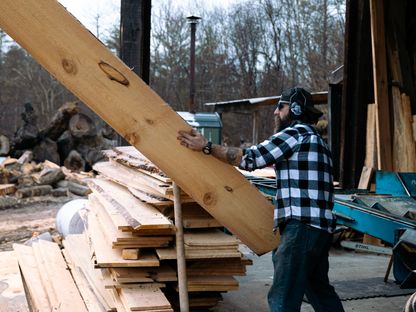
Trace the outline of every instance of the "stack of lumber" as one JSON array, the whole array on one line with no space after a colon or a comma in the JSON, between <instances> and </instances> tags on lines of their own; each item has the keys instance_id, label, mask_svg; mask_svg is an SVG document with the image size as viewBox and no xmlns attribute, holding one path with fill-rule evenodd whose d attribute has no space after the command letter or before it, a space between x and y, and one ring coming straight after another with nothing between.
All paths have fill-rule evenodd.
<instances>
[{"instance_id":1,"label":"stack of lumber","mask_svg":"<svg viewBox=\"0 0 416 312\"><path fill-rule=\"evenodd\" d=\"M136 311L169 312L179 305L177 266L177 256L175 242L176 228L174 224L172 181L132 147L124 147L105 152L111 160L93 166L99 175L88 183L91 190L87 204L87 230L84 234L70 235L64 237L62 254L57 244L39 241L30 246L14 245L27 288L30 305L36 310L51 310L61 305L73 311ZM239 250L239 241L233 236L225 233L220 224L188 195L183 194L184 201L183 205L184 243L190 308L212 308L222 299L221 293L238 289L238 282L234 277L246 275L246 266L251 264L251 260L245 258ZM58 289L64 282L65 292Z\"/></svg>"},{"instance_id":2,"label":"stack of lumber","mask_svg":"<svg viewBox=\"0 0 416 312\"><path fill-rule=\"evenodd\" d=\"M123 293L128 288L133 297L148 288L161 289L172 304L176 306L178 299L178 291L176 259L176 250L174 241L175 229L173 222L173 189L171 179L167 176L133 147L117 147L110 151L104 151L109 161L95 164L94 168L99 174L89 185L92 191L88 203L88 233L95 267L105 271L105 287L112 287ZM187 266L189 300L191 308L209 308L217 304L221 297L221 293L238 289L238 282L233 276L246 274L246 266L252 263L239 252L239 241L233 236L226 234L219 223L190 197L184 192L181 196L184 231L185 255Z\"/></svg>"}]
</instances>

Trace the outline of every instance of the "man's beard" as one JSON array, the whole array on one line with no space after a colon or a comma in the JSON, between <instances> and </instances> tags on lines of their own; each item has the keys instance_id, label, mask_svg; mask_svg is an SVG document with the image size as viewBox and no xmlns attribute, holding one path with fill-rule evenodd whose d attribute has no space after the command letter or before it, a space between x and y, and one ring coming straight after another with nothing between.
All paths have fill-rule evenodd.
<instances>
[{"instance_id":1,"label":"man's beard","mask_svg":"<svg viewBox=\"0 0 416 312\"><path fill-rule=\"evenodd\" d=\"M277 115L275 118L275 123L276 127L275 128L275 132L279 132L290 126L292 122L292 121L288 114L285 118L281 119Z\"/></svg>"}]
</instances>

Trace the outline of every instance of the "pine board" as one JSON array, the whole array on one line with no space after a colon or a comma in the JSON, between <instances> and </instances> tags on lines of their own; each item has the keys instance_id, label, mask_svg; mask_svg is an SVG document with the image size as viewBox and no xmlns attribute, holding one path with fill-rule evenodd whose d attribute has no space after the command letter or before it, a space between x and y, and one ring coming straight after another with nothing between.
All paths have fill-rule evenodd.
<instances>
[{"instance_id":1,"label":"pine board","mask_svg":"<svg viewBox=\"0 0 416 312\"><path fill-rule=\"evenodd\" d=\"M160 282L164 282L177 281L176 271L171 267L167 265L161 265L160 267L152 268L113 268L109 269L111 274L115 281L122 283L137 283Z\"/></svg>"},{"instance_id":2,"label":"pine board","mask_svg":"<svg viewBox=\"0 0 416 312\"><path fill-rule=\"evenodd\" d=\"M152 250L147 251L143 251L141 258L137 260L124 260L121 253L122 253L120 249L113 249L110 243L102 238L105 237L105 232L98 223L96 217L94 217L94 214L89 214L88 221L88 233L90 237L92 245L95 255L96 266L101 268L110 267L148 267L159 266L159 262L156 256Z\"/></svg>"},{"instance_id":3,"label":"pine board","mask_svg":"<svg viewBox=\"0 0 416 312\"><path fill-rule=\"evenodd\" d=\"M46 291L43 286L41 280L41 276L37 266L33 251L31 247L19 244L14 244L13 248L16 254L19 264L21 270L27 287L30 299L31 307L34 311L53 311L47 295Z\"/></svg>"},{"instance_id":4,"label":"pine board","mask_svg":"<svg viewBox=\"0 0 416 312\"><path fill-rule=\"evenodd\" d=\"M43 257L40 249L39 244L35 243L32 246L33 255L34 255L37 267L40 274L41 281L44 288L47 294L48 298L53 310L57 310L60 304L58 300L57 295L54 290L51 278L51 274L48 270L48 267Z\"/></svg>"},{"instance_id":5,"label":"pine board","mask_svg":"<svg viewBox=\"0 0 416 312\"><path fill-rule=\"evenodd\" d=\"M48 274L51 284L45 287L53 287L53 291L56 296L58 304L57 309L62 312L69 311L67 312L77 311L82 312L87 310L84 301L83 301L76 285L68 269L58 245L56 243L40 240L37 242L33 243L33 247L38 246L47 267L45 272L42 272L42 275L46 273Z\"/></svg>"},{"instance_id":6,"label":"pine board","mask_svg":"<svg viewBox=\"0 0 416 312\"><path fill-rule=\"evenodd\" d=\"M94 294L103 305L108 310L115 308L115 303L113 299L108 292L104 287L103 283L103 279L100 270L94 269L93 262L89 256L89 248L88 244L87 239L83 234L70 234L72 235L67 235L63 241L66 253L74 265L76 265L83 274L88 281L89 287Z\"/></svg>"},{"instance_id":7,"label":"pine board","mask_svg":"<svg viewBox=\"0 0 416 312\"><path fill-rule=\"evenodd\" d=\"M96 198L96 195L93 194L89 196L89 200L86 206L90 210L88 214L90 218L96 218L101 227L105 229L104 233L106 242L111 243L114 248L123 248L158 247L167 246L168 243L173 240L173 236L143 236L133 235L132 232L124 232L117 229L112 220L103 206Z\"/></svg>"},{"instance_id":8,"label":"pine board","mask_svg":"<svg viewBox=\"0 0 416 312\"><path fill-rule=\"evenodd\" d=\"M162 214L155 208L147 204L142 202L136 198L125 188L113 182L100 179L95 179L91 184L94 191L107 202L113 206L113 212L117 212L123 216L131 227L136 231L149 229L172 230L172 235L174 232L174 225Z\"/></svg>"},{"instance_id":9,"label":"pine board","mask_svg":"<svg viewBox=\"0 0 416 312\"><path fill-rule=\"evenodd\" d=\"M2 304L0 311L11 311L12 307L16 309L17 308L20 312L24 312L29 311L28 307L21 275L15 251L2 251L0 254L0 281L1 286L0 297L0 301ZM5 310L1 310L2 307Z\"/></svg>"},{"instance_id":10,"label":"pine board","mask_svg":"<svg viewBox=\"0 0 416 312\"><path fill-rule=\"evenodd\" d=\"M196 204L194 205L182 205L182 219L183 225L185 229L208 228L221 227L221 224L216 220L207 212L201 207Z\"/></svg>"},{"instance_id":11,"label":"pine board","mask_svg":"<svg viewBox=\"0 0 416 312\"><path fill-rule=\"evenodd\" d=\"M258 254L263 254L277 247L278 237L272 233L273 221L273 205L233 167L222 162L213 157L192 151L179 145L177 138L178 130L191 130L190 126L175 112L128 67L115 56L55 0L1 0L0 5L0 27L5 31L33 56L38 62L150 160L177 183L182 189L199 203L217 220L235 234L249 247Z\"/></svg>"},{"instance_id":12,"label":"pine board","mask_svg":"<svg viewBox=\"0 0 416 312\"><path fill-rule=\"evenodd\" d=\"M87 308L88 312L99 312L112 310L104 307L104 303L100 302L97 296L92 289L92 288L85 275L82 271L71 259L66 248L62 252L76 284Z\"/></svg>"},{"instance_id":13,"label":"pine board","mask_svg":"<svg viewBox=\"0 0 416 312\"><path fill-rule=\"evenodd\" d=\"M196 232L187 231L184 235L184 240L185 246L194 247L218 247L225 246L238 248L238 240L233 236L220 231L215 229L211 230L205 230Z\"/></svg>"},{"instance_id":14,"label":"pine board","mask_svg":"<svg viewBox=\"0 0 416 312\"><path fill-rule=\"evenodd\" d=\"M197 251L185 249L185 257L187 260L194 259L207 259L230 258L240 258L242 254L238 251L220 250L207 250ZM175 247L169 248L156 248L157 257L161 260L173 260L177 259L177 255Z\"/></svg>"},{"instance_id":15,"label":"pine board","mask_svg":"<svg viewBox=\"0 0 416 312\"><path fill-rule=\"evenodd\" d=\"M140 173L138 173L133 170L126 167L122 165L118 168L109 162L102 162L94 165L92 168L108 179L126 187L139 189L148 194L157 198L167 198L167 194L165 193L165 189L160 187L153 187L147 184L145 180L140 178Z\"/></svg>"},{"instance_id":16,"label":"pine board","mask_svg":"<svg viewBox=\"0 0 416 312\"><path fill-rule=\"evenodd\" d=\"M117 290L122 302L125 307L129 308L130 311L156 311L160 310L165 311L173 311L169 302L165 296L158 287L150 286L142 286L137 288L124 288Z\"/></svg>"}]
</instances>

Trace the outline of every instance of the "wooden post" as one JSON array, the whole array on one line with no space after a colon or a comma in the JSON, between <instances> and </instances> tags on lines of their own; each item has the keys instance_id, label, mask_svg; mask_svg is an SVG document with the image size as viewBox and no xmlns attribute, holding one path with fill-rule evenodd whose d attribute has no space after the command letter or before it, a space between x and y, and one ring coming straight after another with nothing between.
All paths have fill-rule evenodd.
<instances>
[{"instance_id":1,"label":"wooden post","mask_svg":"<svg viewBox=\"0 0 416 312\"><path fill-rule=\"evenodd\" d=\"M386 50L384 24L384 8L383 1L375 0L370 0L371 32L373 67L374 90L376 109L376 130L378 153L378 169L383 170L392 171L393 167L392 156L392 150L390 124L390 113L388 97L387 65L386 62Z\"/></svg>"},{"instance_id":2,"label":"wooden post","mask_svg":"<svg viewBox=\"0 0 416 312\"><path fill-rule=\"evenodd\" d=\"M189 305L188 290L186 269L186 265L184 245L184 239L182 219L182 211L180 193L180 189L177 184L173 181L174 205L174 214L176 230L176 244L177 260L178 282L179 294L180 312L189 312Z\"/></svg>"},{"instance_id":3,"label":"wooden post","mask_svg":"<svg viewBox=\"0 0 416 312\"><path fill-rule=\"evenodd\" d=\"M151 0L144 0L140 1L132 0L121 0L121 10L120 32L121 38L120 57L128 66L148 84L149 80L150 54L150 43L151 21Z\"/></svg>"},{"instance_id":4,"label":"wooden post","mask_svg":"<svg viewBox=\"0 0 416 312\"><path fill-rule=\"evenodd\" d=\"M259 128L258 118L259 112L256 110L254 110L252 114L253 119L253 123L252 140L252 144L258 144L259 142L258 134L259 130L258 128Z\"/></svg>"}]
</instances>

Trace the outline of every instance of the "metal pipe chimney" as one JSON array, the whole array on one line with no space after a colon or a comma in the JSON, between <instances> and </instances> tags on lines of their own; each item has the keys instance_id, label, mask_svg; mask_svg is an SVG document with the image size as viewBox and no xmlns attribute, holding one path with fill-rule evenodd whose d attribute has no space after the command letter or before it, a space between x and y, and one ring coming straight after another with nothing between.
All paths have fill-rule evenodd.
<instances>
[{"instance_id":1,"label":"metal pipe chimney","mask_svg":"<svg viewBox=\"0 0 416 312\"><path fill-rule=\"evenodd\" d=\"M201 18L196 16L190 16L186 18L191 27L191 32L190 53L190 91L189 108L189 112L194 114L195 112L195 38L196 26Z\"/></svg>"}]
</instances>

